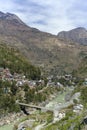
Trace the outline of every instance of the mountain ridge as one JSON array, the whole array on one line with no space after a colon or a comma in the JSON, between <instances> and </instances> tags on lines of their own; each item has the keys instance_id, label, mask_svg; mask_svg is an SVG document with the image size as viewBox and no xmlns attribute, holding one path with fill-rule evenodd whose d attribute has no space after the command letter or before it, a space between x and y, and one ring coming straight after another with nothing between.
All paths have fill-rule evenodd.
<instances>
[{"instance_id":1,"label":"mountain ridge","mask_svg":"<svg viewBox=\"0 0 87 130\"><path fill-rule=\"evenodd\" d=\"M0 11L0 20L4 20L2 19L6 20L10 20L10 21L14 20L15 22L19 22L21 24L25 24L23 22L17 15L10 13L6 12L8 13L4 13Z\"/></svg>"},{"instance_id":2,"label":"mountain ridge","mask_svg":"<svg viewBox=\"0 0 87 130\"><path fill-rule=\"evenodd\" d=\"M68 42L64 40L60 40L56 35L51 35L53 34L43 32L35 28L32 28L25 24L26 23L21 24L20 21L16 21L16 23L13 17L14 16L10 14L9 18L10 17L12 16L12 19L6 19L6 17L2 18L0 18L0 43L8 45L18 49L31 63L37 66L40 66L42 70L43 70L48 73L52 73L57 74L66 71L67 73L72 71L73 69L77 67L81 59L82 58L80 54L81 52L85 52L87 51L87 47L82 46L70 41ZM8 14L5 15L9 15L9 12ZM2 12L1 14L3 15Z\"/></svg>"},{"instance_id":3,"label":"mountain ridge","mask_svg":"<svg viewBox=\"0 0 87 130\"><path fill-rule=\"evenodd\" d=\"M73 29L69 31L65 31L59 32L57 36L58 36L59 39L63 39L67 41L71 40L71 41L79 43L85 45L87 45L87 30L86 29L82 27L78 27L78 28Z\"/></svg>"}]
</instances>

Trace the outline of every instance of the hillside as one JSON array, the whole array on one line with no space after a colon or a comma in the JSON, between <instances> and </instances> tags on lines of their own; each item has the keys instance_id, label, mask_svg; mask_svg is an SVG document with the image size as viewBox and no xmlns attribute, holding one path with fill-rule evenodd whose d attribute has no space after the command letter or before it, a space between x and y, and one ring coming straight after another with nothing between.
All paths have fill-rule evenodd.
<instances>
[{"instance_id":1,"label":"hillside","mask_svg":"<svg viewBox=\"0 0 87 130\"><path fill-rule=\"evenodd\" d=\"M79 65L78 69L74 70L73 73L74 75L80 78L87 78L87 56L85 56L81 61Z\"/></svg>"},{"instance_id":2,"label":"hillside","mask_svg":"<svg viewBox=\"0 0 87 130\"><path fill-rule=\"evenodd\" d=\"M61 40L56 36L48 33L42 32L39 30L28 26L19 19L16 15L8 13L5 14L5 13L0 12L0 43L8 45L8 46L17 48L33 65L40 66L41 69L47 73L56 74L60 74L66 72L70 72L74 69L78 67L78 63L79 64L82 57L81 57L80 53L86 51L87 51L87 47L77 44L74 42L69 41Z\"/></svg>"},{"instance_id":3,"label":"hillside","mask_svg":"<svg viewBox=\"0 0 87 130\"><path fill-rule=\"evenodd\" d=\"M24 74L27 78L32 79L40 78L40 71L38 67L35 67L32 65L31 64L23 55L21 55L19 51L13 48L5 46L6 45L2 46L4 45L0 45L0 68L9 68L12 74L16 73L23 74Z\"/></svg>"}]
</instances>

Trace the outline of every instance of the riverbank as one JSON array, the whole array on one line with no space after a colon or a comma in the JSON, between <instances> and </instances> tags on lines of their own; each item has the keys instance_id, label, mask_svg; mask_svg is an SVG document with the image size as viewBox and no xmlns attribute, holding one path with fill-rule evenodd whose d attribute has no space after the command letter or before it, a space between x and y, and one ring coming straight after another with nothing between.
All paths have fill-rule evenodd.
<instances>
[{"instance_id":1,"label":"riverbank","mask_svg":"<svg viewBox=\"0 0 87 130\"><path fill-rule=\"evenodd\" d=\"M20 113L8 113L7 115L0 117L0 130L13 130L14 124L20 120L20 119L24 117L24 115L21 111Z\"/></svg>"}]
</instances>

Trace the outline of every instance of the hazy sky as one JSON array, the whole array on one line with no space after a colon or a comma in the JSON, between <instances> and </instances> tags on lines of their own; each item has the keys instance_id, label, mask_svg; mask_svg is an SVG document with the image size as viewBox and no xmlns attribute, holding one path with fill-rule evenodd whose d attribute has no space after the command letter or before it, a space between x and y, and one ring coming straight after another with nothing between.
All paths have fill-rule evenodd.
<instances>
[{"instance_id":1,"label":"hazy sky","mask_svg":"<svg viewBox=\"0 0 87 130\"><path fill-rule=\"evenodd\" d=\"M13 13L17 15L26 23L30 26L33 27L37 28L43 31L48 32L55 34L56 34L60 31L65 30L69 30L76 27L87 27L87 0L9 0L3 1L5 0L0 0L0 11L5 12L5 13L8 12Z\"/></svg>"}]
</instances>

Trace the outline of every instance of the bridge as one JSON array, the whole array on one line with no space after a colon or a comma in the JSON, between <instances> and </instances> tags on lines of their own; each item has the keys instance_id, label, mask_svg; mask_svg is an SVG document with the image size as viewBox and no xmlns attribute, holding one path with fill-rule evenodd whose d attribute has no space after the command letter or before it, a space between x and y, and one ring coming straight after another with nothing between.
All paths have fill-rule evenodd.
<instances>
[{"instance_id":1,"label":"bridge","mask_svg":"<svg viewBox=\"0 0 87 130\"><path fill-rule=\"evenodd\" d=\"M54 109L47 108L39 106L26 104L25 103L17 102L15 102L21 106L24 106L37 109L39 110L48 111L54 112Z\"/></svg>"},{"instance_id":2,"label":"bridge","mask_svg":"<svg viewBox=\"0 0 87 130\"><path fill-rule=\"evenodd\" d=\"M71 101L65 103L57 106L55 109L55 107L53 108L48 108L34 105L30 105L25 103L22 103L17 101L16 103L20 105L21 106L23 106L37 109L38 110L46 111L50 111L54 113L54 114L57 113L58 113L65 108L66 108L71 105L73 105L73 102Z\"/></svg>"}]
</instances>

